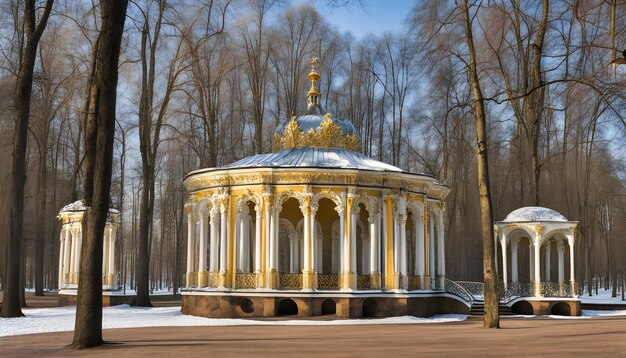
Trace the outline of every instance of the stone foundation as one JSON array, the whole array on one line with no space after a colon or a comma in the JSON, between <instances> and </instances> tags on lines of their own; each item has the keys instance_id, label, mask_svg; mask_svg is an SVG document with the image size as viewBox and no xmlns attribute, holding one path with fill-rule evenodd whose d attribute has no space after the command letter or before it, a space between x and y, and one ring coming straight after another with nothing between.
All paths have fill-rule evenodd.
<instances>
[{"instance_id":1,"label":"stone foundation","mask_svg":"<svg viewBox=\"0 0 626 358\"><path fill-rule=\"evenodd\" d=\"M551 315L574 316L581 316L581 305L580 300L574 299L545 300L537 299L529 300L521 299L511 304L511 311L516 314L533 315Z\"/></svg>"},{"instance_id":2,"label":"stone foundation","mask_svg":"<svg viewBox=\"0 0 626 358\"><path fill-rule=\"evenodd\" d=\"M105 307L126 304L130 305L134 305L136 296L134 295L112 294L108 294L106 293L102 295L102 306ZM74 292L70 293L66 293L60 292L58 295L58 306L67 306L76 305L77 301L77 296Z\"/></svg>"},{"instance_id":3,"label":"stone foundation","mask_svg":"<svg viewBox=\"0 0 626 358\"><path fill-rule=\"evenodd\" d=\"M410 315L420 317L428 317L438 314L469 314L469 307L451 295L445 294L420 295L400 294L336 294L320 293L306 294L298 292L237 293L219 292L204 293L196 292L188 292L182 294L182 313L197 316L213 318L273 317L287 315L296 315L301 318L326 315L341 318L386 317Z\"/></svg>"}]
</instances>

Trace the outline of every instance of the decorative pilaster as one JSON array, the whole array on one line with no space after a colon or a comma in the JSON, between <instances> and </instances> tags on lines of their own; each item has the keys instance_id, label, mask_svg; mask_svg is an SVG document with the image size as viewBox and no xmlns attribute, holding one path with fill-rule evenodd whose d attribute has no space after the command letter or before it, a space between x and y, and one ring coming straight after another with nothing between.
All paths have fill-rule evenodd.
<instances>
[{"instance_id":1,"label":"decorative pilaster","mask_svg":"<svg viewBox=\"0 0 626 358\"><path fill-rule=\"evenodd\" d=\"M230 196L226 193L222 193L219 198L220 222L220 260L219 265L218 288L224 288L229 287L228 272L228 213Z\"/></svg>"},{"instance_id":2,"label":"decorative pilaster","mask_svg":"<svg viewBox=\"0 0 626 358\"><path fill-rule=\"evenodd\" d=\"M185 208L187 209L188 227L187 258L186 287L189 288L193 286L193 278L194 256L195 230L196 225L193 213L193 207L194 206L190 205Z\"/></svg>"},{"instance_id":3,"label":"decorative pilaster","mask_svg":"<svg viewBox=\"0 0 626 358\"><path fill-rule=\"evenodd\" d=\"M504 288L506 289L508 286L508 267L507 246L508 244L506 236L506 232L507 231L503 230L500 234L500 240L502 255L502 273Z\"/></svg>"},{"instance_id":4,"label":"decorative pilaster","mask_svg":"<svg viewBox=\"0 0 626 358\"><path fill-rule=\"evenodd\" d=\"M197 287L208 287L207 257L208 231L208 213L206 207L202 207L199 214L200 216L199 220L200 224L200 237L198 241L198 250L197 283Z\"/></svg>"},{"instance_id":5,"label":"decorative pilaster","mask_svg":"<svg viewBox=\"0 0 626 358\"><path fill-rule=\"evenodd\" d=\"M424 207L421 205L419 205L417 210L413 213L413 218L414 226L416 231L415 236L416 243L415 245L416 249L415 252L416 256L415 261L415 275L418 276L420 290L425 288L424 276L425 272L425 258L424 235Z\"/></svg>"},{"instance_id":6,"label":"decorative pilaster","mask_svg":"<svg viewBox=\"0 0 626 358\"><path fill-rule=\"evenodd\" d=\"M380 247L380 228L380 212L378 203L375 201L371 201L368 209L369 215L368 220L370 227L370 285L372 289L380 289L381 285L381 278L379 265Z\"/></svg>"},{"instance_id":7,"label":"decorative pilaster","mask_svg":"<svg viewBox=\"0 0 626 358\"><path fill-rule=\"evenodd\" d=\"M438 210L437 221L437 237L438 243L437 247L438 261L438 290L445 290L445 240L444 213L443 202L442 207Z\"/></svg>"}]
</instances>

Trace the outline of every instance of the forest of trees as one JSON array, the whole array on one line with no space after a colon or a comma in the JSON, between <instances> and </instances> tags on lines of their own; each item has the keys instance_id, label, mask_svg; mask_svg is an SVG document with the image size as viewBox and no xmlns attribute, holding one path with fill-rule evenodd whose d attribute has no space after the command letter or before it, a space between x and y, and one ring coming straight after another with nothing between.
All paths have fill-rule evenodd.
<instances>
[{"instance_id":1,"label":"forest of trees","mask_svg":"<svg viewBox=\"0 0 626 358\"><path fill-rule=\"evenodd\" d=\"M421 0L405 17L401 32L378 34L344 34L324 18L327 2L297 5L278 0L138 0L129 3L120 56L111 204L122 212L116 255L122 283L129 288L141 287L178 290L184 273L186 244L183 177L193 169L223 165L246 156L270 151L273 132L278 123L305 111L310 57L320 57L322 107L335 117L348 118L356 125L362 153L410 171L434 175L451 188L446 205L446 274L453 280L482 281L481 223L476 156L476 135L466 35L460 1ZM520 206L545 205L578 222L576 280L614 288L623 282L626 263L626 117L626 69L608 65L626 46L626 5L616 0L576 0L556 1L500 0L479 2L470 7L478 77L481 85L488 134L489 168L494 221ZM35 56L26 157L26 173L22 286L42 290L56 289L60 226L55 217L61 207L84 196L85 114L93 50L101 26L98 7L89 1L55 1ZM0 164L5 170L0 173L0 288L5 286L10 236L10 164L16 114L15 95L25 42L23 0L0 1ZM139 292L149 305L148 292ZM367 2L347 3L367 7Z\"/></svg>"}]
</instances>

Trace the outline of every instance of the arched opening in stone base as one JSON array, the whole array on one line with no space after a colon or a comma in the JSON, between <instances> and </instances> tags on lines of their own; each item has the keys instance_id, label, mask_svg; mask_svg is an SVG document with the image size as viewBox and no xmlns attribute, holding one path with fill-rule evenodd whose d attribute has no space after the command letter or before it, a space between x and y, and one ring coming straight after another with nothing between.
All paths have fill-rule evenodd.
<instances>
[{"instance_id":1,"label":"arched opening in stone base","mask_svg":"<svg viewBox=\"0 0 626 358\"><path fill-rule=\"evenodd\" d=\"M281 316L298 315L298 307L296 303L296 302L291 299L285 299L281 301L280 300L277 311L277 316Z\"/></svg>"},{"instance_id":2,"label":"arched opening in stone base","mask_svg":"<svg viewBox=\"0 0 626 358\"><path fill-rule=\"evenodd\" d=\"M534 315L534 311L533 307L529 302L525 301L519 301L512 305L511 310L512 312L516 314L529 315Z\"/></svg>"},{"instance_id":3,"label":"arched opening in stone base","mask_svg":"<svg viewBox=\"0 0 626 358\"><path fill-rule=\"evenodd\" d=\"M324 315L335 315L336 313L336 305L335 301L329 298L323 301L321 307L321 314Z\"/></svg>"},{"instance_id":4,"label":"arched opening in stone base","mask_svg":"<svg viewBox=\"0 0 626 358\"><path fill-rule=\"evenodd\" d=\"M367 298L364 302L362 308L362 317L365 318L372 317L376 317L377 315L377 303L375 299L371 298Z\"/></svg>"},{"instance_id":5,"label":"arched opening in stone base","mask_svg":"<svg viewBox=\"0 0 626 358\"><path fill-rule=\"evenodd\" d=\"M552 306L550 313L553 315L568 316L572 316L571 307L568 303L563 302L558 302Z\"/></svg>"}]
</instances>

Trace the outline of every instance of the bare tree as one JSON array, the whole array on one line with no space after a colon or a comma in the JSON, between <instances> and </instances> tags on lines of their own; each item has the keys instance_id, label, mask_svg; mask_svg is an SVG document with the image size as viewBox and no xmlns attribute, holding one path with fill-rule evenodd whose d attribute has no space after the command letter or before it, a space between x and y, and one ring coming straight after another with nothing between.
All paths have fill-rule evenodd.
<instances>
[{"instance_id":1,"label":"bare tree","mask_svg":"<svg viewBox=\"0 0 626 358\"><path fill-rule=\"evenodd\" d=\"M26 179L26 165L25 161L28 135L28 125L30 117L30 107L33 79L33 74L39 41L47 24L48 19L54 0L47 0L38 23L36 19L36 7L35 0L26 0L24 4L23 27L23 46L20 50L20 62L15 95L15 103L16 115L13 140L11 174L10 224L11 232L7 255L7 274L5 280L2 309L0 313L0 317L16 317L23 316L20 306L20 276L23 238L24 194L24 187Z\"/></svg>"},{"instance_id":2,"label":"bare tree","mask_svg":"<svg viewBox=\"0 0 626 358\"><path fill-rule=\"evenodd\" d=\"M468 0L464 0L461 6L465 30L467 47L470 60L468 66L469 80L473 97L473 108L476 124L477 147L476 151L478 168L478 181L480 197L482 236L484 288L484 327L491 328L499 328L499 299L497 291L497 280L494 259L495 250L494 245L493 218L489 174L488 142L486 118L484 102L480 81L478 76L476 54L474 43L471 18L469 12Z\"/></svg>"},{"instance_id":3,"label":"bare tree","mask_svg":"<svg viewBox=\"0 0 626 358\"><path fill-rule=\"evenodd\" d=\"M83 220L83 242L80 259L79 285L73 343L69 346L78 349L94 347L102 345L102 272L103 234L109 210L115 125L119 57L122 37L128 4L128 0L101 0L100 6L101 27L93 54L86 105L85 132L85 155L84 170L85 186L84 202L87 207Z\"/></svg>"}]
</instances>

